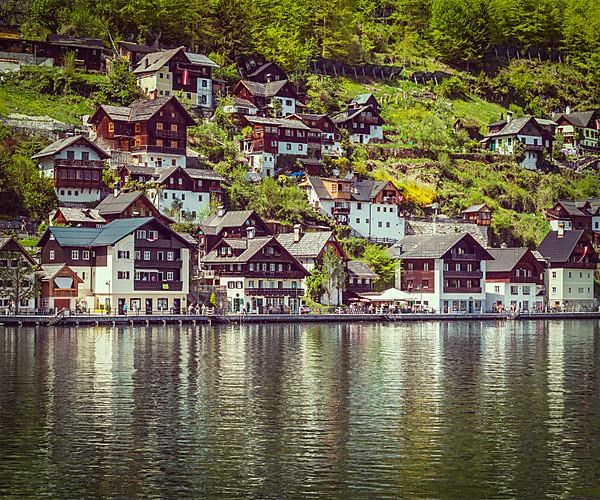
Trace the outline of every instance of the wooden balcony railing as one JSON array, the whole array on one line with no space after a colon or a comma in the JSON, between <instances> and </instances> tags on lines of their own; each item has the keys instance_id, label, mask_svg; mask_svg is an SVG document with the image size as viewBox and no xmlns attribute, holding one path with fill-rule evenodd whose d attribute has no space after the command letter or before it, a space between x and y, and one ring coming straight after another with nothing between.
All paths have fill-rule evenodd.
<instances>
[{"instance_id":1,"label":"wooden balcony railing","mask_svg":"<svg viewBox=\"0 0 600 500\"><path fill-rule=\"evenodd\" d=\"M103 169L105 164L105 160L93 160L71 159L55 159L54 162L55 167L75 167L96 168Z\"/></svg>"},{"instance_id":2,"label":"wooden balcony railing","mask_svg":"<svg viewBox=\"0 0 600 500\"><path fill-rule=\"evenodd\" d=\"M457 293L474 294L478 294L482 292L482 288L480 287L475 288L475 287L471 288L463 287L443 287L443 292L446 293Z\"/></svg>"},{"instance_id":3,"label":"wooden balcony railing","mask_svg":"<svg viewBox=\"0 0 600 500\"><path fill-rule=\"evenodd\" d=\"M179 281L148 281L134 280L134 291L162 291L167 292L178 291L182 291L183 286L183 282Z\"/></svg>"},{"instance_id":4,"label":"wooden balcony railing","mask_svg":"<svg viewBox=\"0 0 600 500\"><path fill-rule=\"evenodd\" d=\"M135 260L135 269L146 269L148 268L161 269L169 270L167 269L180 269L182 266L182 260L164 260Z\"/></svg>"},{"instance_id":5,"label":"wooden balcony railing","mask_svg":"<svg viewBox=\"0 0 600 500\"><path fill-rule=\"evenodd\" d=\"M299 297L303 296L305 292L304 289L298 288L246 288L245 293L250 296L258 296L271 297L288 296Z\"/></svg>"}]
</instances>

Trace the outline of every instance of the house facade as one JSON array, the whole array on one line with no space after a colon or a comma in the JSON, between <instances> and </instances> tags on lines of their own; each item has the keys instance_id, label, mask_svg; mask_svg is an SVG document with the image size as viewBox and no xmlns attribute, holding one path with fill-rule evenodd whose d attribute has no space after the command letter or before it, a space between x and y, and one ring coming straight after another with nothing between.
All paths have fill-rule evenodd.
<instances>
[{"instance_id":1,"label":"house facade","mask_svg":"<svg viewBox=\"0 0 600 500\"><path fill-rule=\"evenodd\" d=\"M405 231L405 220L400 209L403 198L398 189L390 181L377 181L369 180L355 181L344 179L308 176L299 186L305 190L310 204L325 215L332 218L339 224L350 226L356 235L374 241L389 242L398 240L404 237Z\"/></svg>"},{"instance_id":2,"label":"house facade","mask_svg":"<svg viewBox=\"0 0 600 500\"><path fill-rule=\"evenodd\" d=\"M72 206L94 204L101 200L106 189L102 179L102 172L110 155L83 135L78 135L57 141L32 156L37 163L42 176L53 180L55 191L60 204L68 204Z\"/></svg>"},{"instance_id":3,"label":"house facade","mask_svg":"<svg viewBox=\"0 0 600 500\"><path fill-rule=\"evenodd\" d=\"M299 99L297 92L289 81L284 79L262 82L247 80L242 80L233 88L233 95L251 103L257 108L258 114L262 116L285 117L295 113L304 106Z\"/></svg>"},{"instance_id":4,"label":"house facade","mask_svg":"<svg viewBox=\"0 0 600 500\"><path fill-rule=\"evenodd\" d=\"M524 247L518 248L499 248L487 249L494 259L487 262L486 279L485 284L487 308L490 311L539 311L544 307L545 285L545 267L530 249Z\"/></svg>"},{"instance_id":5,"label":"house facade","mask_svg":"<svg viewBox=\"0 0 600 500\"><path fill-rule=\"evenodd\" d=\"M183 104L209 109L214 108L215 104L213 93L212 69L220 67L216 63L204 55L187 52L183 46L174 49L149 53L142 58L133 71L137 78L139 87L148 95L154 94L159 97L164 96L176 96Z\"/></svg>"},{"instance_id":6,"label":"house facade","mask_svg":"<svg viewBox=\"0 0 600 500\"><path fill-rule=\"evenodd\" d=\"M582 230L564 230L560 227L559 230L549 232L539 246L537 251L549 262L546 271L546 298L548 308L567 309L596 308L598 302L594 294L594 274L598 261L598 256L586 231Z\"/></svg>"},{"instance_id":7,"label":"house facade","mask_svg":"<svg viewBox=\"0 0 600 500\"><path fill-rule=\"evenodd\" d=\"M309 156L319 158L324 155L333 156L340 156L343 152L341 146L341 135L339 130L331 118L325 114L313 114L297 113L289 116L290 119L300 120L318 135L319 140L314 142L319 146L315 148L317 153Z\"/></svg>"},{"instance_id":8,"label":"house facade","mask_svg":"<svg viewBox=\"0 0 600 500\"><path fill-rule=\"evenodd\" d=\"M568 108L565 113L558 113L552 116L557 125L556 131L562 135L564 141L563 148L567 153L576 154L582 150L596 150L600 149L600 112L596 110L592 110L577 112L572 112Z\"/></svg>"},{"instance_id":9,"label":"house facade","mask_svg":"<svg viewBox=\"0 0 600 500\"><path fill-rule=\"evenodd\" d=\"M347 304L351 303L353 298L354 299L360 298L360 294L366 293L370 293L374 291L374 283L380 278L365 262L354 260L350 260L346 264L347 278L346 290L344 292L344 303Z\"/></svg>"},{"instance_id":10,"label":"house facade","mask_svg":"<svg viewBox=\"0 0 600 500\"><path fill-rule=\"evenodd\" d=\"M380 114L380 109L379 104L372 94L364 94L354 98L345 110L337 114L333 117L333 121L338 129L347 129L350 141L356 143L365 144L375 141L384 141L383 129L384 121Z\"/></svg>"},{"instance_id":11,"label":"house facade","mask_svg":"<svg viewBox=\"0 0 600 500\"><path fill-rule=\"evenodd\" d=\"M41 249L41 266L66 266L73 271L80 281L76 290L78 309L88 311L113 311L124 312L124 305L132 312L148 313L178 311L186 307L190 276L190 251L188 242L155 218L118 219L100 228L49 227L37 244ZM52 297L49 290L47 296L42 295L42 300Z\"/></svg>"},{"instance_id":12,"label":"house facade","mask_svg":"<svg viewBox=\"0 0 600 500\"><path fill-rule=\"evenodd\" d=\"M222 238L201 260L201 266L213 277L215 286L225 287L230 311L236 313L244 312L249 313L290 312L294 313L299 311L305 291L302 287L302 281L309 273L277 240L274 236L259 237L254 235L254 229L250 226L244 238Z\"/></svg>"},{"instance_id":13,"label":"house facade","mask_svg":"<svg viewBox=\"0 0 600 500\"><path fill-rule=\"evenodd\" d=\"M493 259L489 252L468 233L444 235L415 235L407 236L389 249L392 256L401 260L401 269L396 278L396 288L408 293L415 305L444 313L471 313L484 311L486 307L486 296L485 287L487 262Z\"/></svg>"},{"instance_id":14,"label":"house facade","mask_svg":"<svg viewBox=\"0 0 600 500\"><path fill-rule=\"evenodd\" d=\"M513 119L510 113L505 121L496 122L490 125L488 135L481 141L487 149L494 153L505 155L512 155L517 153L517 143L522 147L522 159L519 165L531 170L537 170L544 158L544 151L550 156L552 152L554 129L556 124L554 122L529 116Z\"/></svg>"},{"instance_id":15,"label":"house facade","mask_svg":"<svg viewBox=\"0 0 600 500\"><path fill-rule=\"evenodd\" d=\"M299 120L247 116L242 118L240 125L244 127L251 127L251 134L243 140L242 149L249 160L251 170L259 174L263 177L272 177L276 175L276 168L287 162L293 164L296 158L306 157L308 153L308 135L311 129Z\"/></svg>"},{"instance_id":16,"label":"house facade","mask_svg":"<svg viewBox=\"0 0 600 500\"><path fill-rule=\"evenodd\" d=\"M195 124L194 120L174 96L137 100L128 107L100 105L88 121L91 126L96 143L106 149L130 153L134 165L155 168L178 166L186 167L186 153L187 127Z\"/></svg>"}]
</instances>

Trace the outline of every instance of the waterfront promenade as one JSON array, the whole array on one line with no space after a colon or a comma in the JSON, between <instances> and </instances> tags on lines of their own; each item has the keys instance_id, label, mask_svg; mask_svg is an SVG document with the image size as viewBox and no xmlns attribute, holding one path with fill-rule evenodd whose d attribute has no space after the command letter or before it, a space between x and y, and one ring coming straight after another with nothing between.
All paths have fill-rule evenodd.
<instances>
[{"instance_id":1,"label":"waterfront promenade","mask_svg":"<svg viewBox=\"0 0 600 500\"><path fill-rule=\"evenodd\" d=\"M237 324L282 323L297 322L301 323L374 322L462 321L519 320L600 319L600 311L579 311L575 312L522 312L518 314L490 312L478 313L404 313L400 314L370 313L287 314L160 314L103 315L99 314L17 315L0 315L0 326L84 326L117 325L194 324Z\"/></svg>"}]
</instances>

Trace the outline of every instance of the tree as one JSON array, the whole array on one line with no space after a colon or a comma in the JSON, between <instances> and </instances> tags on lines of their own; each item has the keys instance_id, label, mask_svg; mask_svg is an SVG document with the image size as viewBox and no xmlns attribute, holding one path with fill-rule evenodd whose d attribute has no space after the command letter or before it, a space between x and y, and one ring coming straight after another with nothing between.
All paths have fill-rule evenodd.
<instances>
[{"instance_id":1,"label":"tree","mask_svg":"<svg viewBox=\"0 0 600 500\"><path fill-rule=\"evenodd\" d=\"M121 58L113 60L110 71L106 79L100 85L100 90L96 94L96 99L101 103L113 103L123 106L127 106L137 99L143 97L143 93L137 84L137 78L130 70L128 61Z\"/></svg>"},{"instance_id":2,"label":"tree","mask_svg":"<svg viewBox=\"0 0 600 500\"><path fill-rule=\"evenodd\" d=\"M330 245L328 246L322 258L321 266L325 279L325 293L327 297L327 305L332 305L332 294L334 290L343 291L345 290L346 282L346 274L343 261Z\"/></svg>"},{"instance_id":3,"label":"tree","mask_svg":"<svg viewBox=\"0 0 600 500\"><path fill-rule=\"evenodd\" d=\"M34 297L38 292L39 288L37 274L39 267L29 262L21 253L14 251L0 252L0 260L7 261L0 266L0 280L3 286L0 285L0 296L8 298L14 307L14 313L18 314L21 301L28 300Z\"/></svg>"}]
</instances>

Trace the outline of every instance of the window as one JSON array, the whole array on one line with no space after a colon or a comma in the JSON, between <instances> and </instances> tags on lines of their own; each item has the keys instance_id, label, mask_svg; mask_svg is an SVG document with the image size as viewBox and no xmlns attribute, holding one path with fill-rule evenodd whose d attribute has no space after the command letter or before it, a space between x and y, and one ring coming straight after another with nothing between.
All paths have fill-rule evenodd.
<instances>
[{"instance_id":1,"label":"window","mask_svg":"<svg viewBox=\"0 0 600 500\"><path fill-rule=\"evenodd\" d=\"M494 293L500 293L500 286L496 285L494 287Z\"/></svg>"},{"instance_id":2,"label":"window","mask_svg":"<svg viewBox=\"0 0 600 500\"><path fill-rule=\"evenodd\" d=\"M129 251L125 251L119 250L117 252L117 257L120 259L129 259L130 255Z\"/></svg>"},{"instance_id":3,"label":"window","mask_svg":"<svg viewBox=\"0 0 600 500\"><path fill-rule=\"evenodd\" d=\"M135 133L140 133L141 131L141 122L140 124L139 122L135 124Z\"/></svg>"},{"instance_id":4,"label":"window","mask_svg":"<svg viewBox=\"0 0 600 500\"><path fill-rule=\"evenodd\" d=\"M381 228L382 226L382 221L378 221L378 227Z\"/></svg>"},{"instance_id":5,"label":"window","mask_svg":"<svg viewBox=\"0 0 600 500\"><path fill-rule=\"evenodd\" d=\"M556 280L557 274L556 272L552 272L551 275L551 276L554 280L555 278Z\"/></svg>"},{"instance_id":6,"label":"window","mask_svg":"<svg viewBox=\"0 0 600 500\"><path fill-rule=\"evenodd\" d=\"M202 86L203 88L207 88L208 87L208 83L206 79L205 81L203 78L202 82Z\"/></svg>"},{"instance_id":7,"label":"window","mask_svg":"<svg viewBox=\"0 0 600 500\"><path fill-rule=\"evenodd\" d=\"M425 271L429 271L429 263L427 262L426 261L423 265L423 270Z\"/></svg>"},{"instance_id":8,"label":"window","mask_svg":"<svg viewBox=\"0 0 600 500\"><path fill-rule=\"evenodd\" d=\"M356 223L359 224L360 224L360 218L356 218Z\"/></svg>"},{"instance_id":9,"label":"window","mask_svg":"<svg viewBox=\"0 0 600 500\"><path fill-rule=\"evenodd\" d=\"M530 295L530 287L528 286L523 286L522 289L522 294L525 295Z\"/></svg>"},{"instance_id":10,"label":"window","mask_svg":"<svg viewBox=\"0 0 600 500\"><path fill-rule=\"evenodd\" d=\"M113 134L115 129L114 122L109 122L108 125L108 132Z\"/></svg>"},{"instance_id":11,"label":"window","mask_svg":"<svg viewBox=\"0 0 600 500\"><path fill-rule=\"evenodd\" d=\"M117 275L117 279L129 279L130 275L129 271L118 271Z\"/></svg>"},{"instance_id":12,"label":"window","mask_svg":"<svg viewBox=\"0 0 600 500\"><path fill-rule=\"evenodd\" d=\"M248 266L248 270L250 271L254 271L254 263L249 263Z\"/></svg>"},{"instance_id":13,"label":"window","mask_svg":"<svg viewBox=\"0 0 600 500\"><path fill-rule=\"evenodd\" d=\"M510 291L511 291L511 295L518 295L518 286L511 286Z\"/></svg>"},{"instance_id":14,"label":"window","mask_svg":"<svg viewBox=\"0 0 600 500\"><path fill-rule=\"evenodd\" d=\"M301 151L303 150L303 146L302 144L298 144L298 150Z\"/></svg>"},{"instance_id":15,"label":"window","mask_svg":"<svg viewBox=\"0 0 600 500\"><path fill-rule=\"evenodd\" d=\"M134 256L136 260L140 260L140 251L135 251L134 254Z\"/></svg>"},{"instance_id":16,"label":"window","mask_svg":"<svg viewBox=\"0 0 600 500\"><path fill-rule=\"evenodd\" d=\"M386 228L390 228L391 226L390 227L390 222L386 222Z\"/></svg>"},{"instance_id":17,"label":"window","mask_svg":"<svg viewBox=\"0 0 600 500\"><path fill-rule=\"evenodd\" d=\"M136 235L138 239L145 239L146 237L146 231L144 230L137 230L137 234Z\"/></svg>"},{"instance_id":18,"label":"window","mask_svg":"<svg viewBox=\"0 0 600 500\"><path fill-rule=\"evenodd\" d=\"M551 293L554 295L556 295L557 291L557 288L556 287L552 287L552 289Z\"/></svg>"},{"instance_id":19,"label":"window","mask_svg":"<svg viewBox=\"0 0 600 500\"><path fill-rule=\"evenodd\" d=\"M249 280L248 283L248 288L253 288L255 287L255 283L254 280Z\"/></svg>"},{"instance_id":20,"label":"window","mask_svg":"<svg viewBox=\"0 0 600 500\"><path fill-rule=\"evenodd\" d=\"M77 250L72 250L71 259L74 260L78 260L79 258L79 251Z\"/></svg>"},{"instance_id":21,"label":"window","mask_svg":"<svg viewBox=\"0 0 600 500\"><path fill-rule=\"evenodd\" d=\"M163 73L159 73L159 79L163 79L164 78L164 74Z\"/></svg>"},{"instance_id":22,"label":"window","mask_svg":"<svg viewBox=\"0 0 600 500\"><path fill-rule=\"evenodd\" d=\"M55 260L55 252L54 250L50 250L49 253L49 260Z\"/></svg>"},{"instance_id":23,"label":"window","mask_svg":"<svg viewBox=\"0 0 600 500\"><path fill-rule=\"evenodd\" d=\"M412 262L408 262L410 263L407 263L407 269L409 270L413 270L414 268L414 264Z\"/></svg>"},{"instance_id":24,"label":"window","mask_svg":"<svg viewBox=\"0 0 600 500\"><path fill-rule=\"evenodd\" d=\"M422 280L422 288L424 289L428 289L429 287L429 280Z\"/></svg>"},{"instance_id":25,"label":"window","mask_svg":"<svg viewBox=\"0 0 600 500\"><path fill-rule=\"evenodd\" d=\"M285 104L288 106L292 106L292 100L290 99L286 99Z\"/></svg>"},{"instance_id":26,"label":"window","mask_svg":"<svg viewBox=\"0 0 600 500\"><path fill-rule=\"evenodd\" d=\"M89 260L90 258L90 252L86 250L84 251L82 251L82 259L85 260Z\"/></svg>"},{"instance_id":27,"label":"window","mask_svg":"<svg viewBox=\"0 0 600 500\"><path fill-rule=\"evenodd\" d=\"M173 140L169 143L171 144L171 148L176 149L178 148L178 142L177 140Z\"/></svg>"},{"instance_id":28,"label":"window","mask_svg":"<svg viewBox=\"0 0 600 500\"><path fill-rule=\"evenodd\" d=\"M151 258L151 252L149 251L144 251L143 254L143 260L150 260Z\"/></svg>"},{"instance_id":29,"label":"window","mask_svg":"<svg viewBox=\"0 0 600 500\"><path fill-rule=\"evenodd\" d=\"M154 230L149 230L148 233L148 239L153 240L159 239L158 238L158 231Z\"/></svg>"},{"instance_id":30,"label":"window","mask_svg":"<svg viewBox=\"0 0 600 500\"><path fill-rule=\"evenodd\" d=\"M286 150L291 150L291 144L287 143L286 146Z\"/></svg>"},{"instance_id":31,"label":"window","mask_svg":"<svg viewBox=\"0 0 600 500\"><path fill-rule=\"evenodd\" d=\"M198 201L200 202L204 201L202 199L202 194L201 194L199 195L198 196Z\"/></svg>"},{"instance_id":32,"label":"window","mask_svg":"<svg viewBox=\"0 0 600 500\"><path fill-rule=\"evenodd\" d=\"M166 276L167 281L173 281L174 279L174 273L172 272L168 272L167 271Z\"/></svg>"},{"instance_id":33,"label":"window","mask_svg":"<svg viewBox=\"0 0 600 500\"><path fill-rule=\"evenodd\" d=\"M167 251L167 260L169 261L173 261L174 259L174 252L172 251Z\"/></svg>"},{"instance_id":34,"label":"window","mask_svg":"<svg viewBox=\"0 0 600 500\"><path fill-rule=\"evenodd\" d=\"M571 294L572 293L572 289L570 286L568 289L568 293Z\"/></svg>"},{"instance_id":35,"label":"window","mask_svg":"<svg viewBox=\"0 0 600 500\"><path fill-rule=\"evenodd\" d=\"M358 202L360 203L357 203L357 210L361 210L362 208L362 203Z\"/></svg>"}]
</instances>

